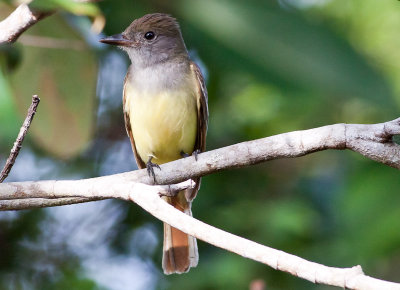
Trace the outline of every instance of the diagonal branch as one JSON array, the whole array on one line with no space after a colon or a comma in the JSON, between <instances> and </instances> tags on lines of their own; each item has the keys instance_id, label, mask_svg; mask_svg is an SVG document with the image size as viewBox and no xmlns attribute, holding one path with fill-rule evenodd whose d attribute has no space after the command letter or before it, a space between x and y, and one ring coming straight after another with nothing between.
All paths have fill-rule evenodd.
<instances>
[{"instance_id":1,"label":"diagonal branch","mask_svg":"<svg viewBox=\"0 0 400 290\"><path fill-rule=\"evenodd\" d=\"M312 262L276 249L265 246L243 238L224 231L195 219L179 211L159 198L157 192L132 190L129 194L130 199L157 218L184 232L213 245L267 265L277 270L287 272L293 275L315 283L336 286L347 289L379 290L400 289L400 284L389 282L366 276L363 272L361 266L357 266L350 268L338 268L330 267Z\"/></svg>"},{"instance_id":2,"label":"diagonal branch","mask_svg":"<svg viewBox=\"0 0 400 290\"><path fill-rule=\"evenodd\" d=\"M75 196L80 199L91 197L101 199L113 197L134 202L157 218L197 238L216 246L265 264L277 270L283 271L315 283L337 286L347 289L400 289L400 284L380 280L364 275L360 266L349 268L334 268L308 261L299 257L265 246L218 229L195 219L179 211L160 198L160 194L167 194L171 191L178 191L194 185L191 181L169 186L153 186L129 181L122 183L115 182L118 177L113 175L113 178L105 178L71 181L44 181L40 183L40 188L31 187L24 192L20 192L23 183L3 183L0 188L6 189L3 196L11 202L25 201L29 202L37 200L41 201L45 198L49 199L59 197L55 200L60 200ZM21 199L12 199L17 196Z\"/></svg>"},{"instance_id":3,"label":"diagonal branch","mask_svg":"<svg viewBox=\"0 0 400 290\"><path fill-rule=\"evenodd\" d=\"M4 20L0 22L0 44L7 43L11 43L16 41L20 35L32 26L38 22L42 19L52 14L54 12L45 11L36 11L32 9L26 4L22 4L17 7L17 9L13 12Z\"/></svg>"},{"instance_id":4,"label":"diagonal branch","mask_svg":"<svg viewBox=\"0 0 400 290\"><path fill-rule=\"evenodd\" d=\"M7 18L0 22L0 45L7 43L12 43L16 41L25 31L46 17L51 15L55 13L55 10L39 10L31 8L28 4L20 4ZM104 24L104 19L102 15L97 15L94 20L93 27L100 32ZM100 0L75 0L75 2L84 3L93 2L97 2Z\"/></svg>"},{"instance_id":5,"label":"diagonal branch","mask_svg":"<svg viewBox=\"0 0 400 290\"><path fill-rule=\"evenodd\" d=\"M25 137L30 126L34 116L37 110L38 105L40 101L39 97L35 94L32 98L32 102L28 110L28 112L25 120L22 126L15 142L12 148L9 156L3 169L0 174L0 183L4 181L7 177L12 167L13 166L18 155L22 145L22 143Z\"/></svg>"}]
</instances>

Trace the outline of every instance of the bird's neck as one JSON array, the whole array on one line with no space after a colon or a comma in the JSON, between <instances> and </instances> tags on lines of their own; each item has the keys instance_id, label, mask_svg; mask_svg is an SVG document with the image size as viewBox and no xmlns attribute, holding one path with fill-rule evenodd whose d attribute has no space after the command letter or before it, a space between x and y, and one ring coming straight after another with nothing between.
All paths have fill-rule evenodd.
<instances>
[{"instance_id":1,"label":"bird's neck","mask_svg":"<svg viewBox=\"0 0 400 290\"><path fill-rule=\"evenodd\" d=\"M136 89L146 91L155 90L153 91L178 88L186 83L190 78L190 63L188 58L174 58L165 61L143 66L139 63L132 63L129 69L129 79L127 79Z\"/></svg>"}]
</instances>

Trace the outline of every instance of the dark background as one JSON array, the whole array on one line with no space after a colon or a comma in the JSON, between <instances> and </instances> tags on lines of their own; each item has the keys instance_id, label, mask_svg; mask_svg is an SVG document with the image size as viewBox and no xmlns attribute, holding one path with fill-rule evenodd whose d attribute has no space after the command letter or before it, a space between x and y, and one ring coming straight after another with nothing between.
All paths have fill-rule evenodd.
<instances>
[{"instance_id":1,"label":"dark background","mask_svg":"<svg viewBox=\"0 0 400 290\"><path fill-rule=\"evenodd\" d=\"M179 20L186 44L193 59L199 63L207 79L210 115L207 146L209 150L244 141L290 131L316 127L334 123L376 123L397 118L400 102L400 2L392 0L339 0L221 1L215 0L193 1L102 1L83 12L64 0L64 8L58 13L42 21L26 32L15 45L0 47L0 166L4 164L24 118L33 93L40 95L41 103L19 157L7 181L55 179L79 179L133 170L136 166L124 128L121 104L122 84L129 60L122 51L98 43L98 37L119 33L135 19L147 13L169 12ZM193 207L195 217L214 226L255 241L329 266L348 267L360 264L368 275L400 283L400 180L398 171L348 151L326 151L295 159L274 161L248 168L225 171L205 177ZM110 200L78 205L13 212L0 212L0 289L247 289L252 281L260 279L271 289L329 289L334 287L315 285L199 241L200 260L198 267L183 275L164 276L161 269L162 223L132 203ZM105 28L100 36L90 31L90 18L73 14L87 14L101 23L100 12L105 16ZM4 18L15 8L0 1L0 19ZM33 2L40 8L56 5L50 0Z\"/></svg>"}]
</instances>

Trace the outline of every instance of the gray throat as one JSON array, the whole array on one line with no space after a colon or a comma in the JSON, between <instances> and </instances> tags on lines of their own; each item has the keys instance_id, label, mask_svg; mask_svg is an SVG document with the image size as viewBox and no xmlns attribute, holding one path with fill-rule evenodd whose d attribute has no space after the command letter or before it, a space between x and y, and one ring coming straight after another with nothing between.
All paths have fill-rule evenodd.
<instances>
[{"instance_id":1,"label":"gray throat","mask_svg":"<svg viewBox=\"0 0 400 290\"><path fill-rule=\"evenodd\" d=\"M145 66L141 65L141 63L133 62L129 69L129 82L138 90L147 92L152 91L156 92L162 90L166 90L175 89L186 85L189 80L190 82L190 63L188 59L182 59L177 58Z\"/></svg>"}]
</instances>

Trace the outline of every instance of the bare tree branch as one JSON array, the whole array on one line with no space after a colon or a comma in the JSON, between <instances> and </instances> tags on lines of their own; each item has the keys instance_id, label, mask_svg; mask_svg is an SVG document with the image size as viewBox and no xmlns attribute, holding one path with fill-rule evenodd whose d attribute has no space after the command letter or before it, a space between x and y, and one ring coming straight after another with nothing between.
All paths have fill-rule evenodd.
<instances>
[{"instance_id":1,"label":"bare tree branch","mask_svg":"<svg viewBox=\"0 0 400 290\"><path fill-rule=\"evenodd\" d=\"M20 4L7 18L0 22L0 45L6 43L12 43L16 41L25 31L38 22L44 18L56 12L54 11L45 11L32 9L28 4ZM94 18L93 26L96 31L100 32L104 25L104 17L101 15L99 15ZM75 0L75 2L87 3L92 2L99 2L99 0Z\"/></svg>"},{"instance_id":2,"label":"bare tree branch","mask_svg":"<svg viewBox=\"0 0 400 290\"><path fill-rule=\"evenodd\" d=\"M10 153L9 158L8 158L4 167L0 174L0 183L4 181L4 180L8 175L11 169L14 164L17 157L22 146L22 143L25 137L30 126L34 116L37 110L38 105L40 101L39 97L37 95L33 95L32 100L32 102L28 110L28 112L24 122L17 137L16 141L15 141Z\"/></svg>"},{"instance_id":3,"label":"bare tree branch","mask_svg":"<svg viewBox=\"0 0 400 290\"><path fill-rule=\"evenodd\" d=\"M400 170L400 146L392 140L393 136L400 134L400 118L391 121L377 124L362 125L358 124L335 124L307 130L291 132L237 144L199 154L197 162L191 157L168 163L161 166L161 171L156 171L158 184L175 183L190 178L202 176L226 169L238 168L276 159L300 157L312 153L329 149L343 150L348 149L361 154L368 158ZM152 185L150 178L143 183Z\"/></svg>"},{"instance_id":4,"label":"bare tree branch","mask_svg":"<svg viewBox=\"0 0 400 290\"><path fill-rule=\"evenodd\" d=\"M0 211L9 210L15 210L35 208L40 207L45 207L40 202L47 204L51 201L53 201L50 206L62 205L76 203L71 201L72 199L81 202L85 202L105 199L110 198L116 198L130 200L126 194L130 187L136 188L142 186L141 183L123 180L117 175L112 176L78 180L67 180L59 181L55 180L34 182L23 182L7 183L1 184L0 193ZM191 179L174 185L162 185L153 187L162 195L170 195L187 188L194 186L194 182Z\"/></svg>"},{"instance_id":5,"label":"bare tree branch","mask_svg":"<svg viewBox=\"0 0 400 290\"><path fill-rule=\"evenodd\" d=\"M308 261L299 257L265 246L232 234L219 229L197 220L181 212L159 198L157 192L131 190L129 195L130 199L157 218L186 233L213 245L235 253L242 256L265 264L277 270L283 271L315 283L337 286L346 289L379 290L400 289L400 284L384 281L364 275L361 266L357 266L350 268L334 268Z\"/></svg>"},{"instance_id":6,"label":"bare tree branch","mask_svg":"<svg viewBox=\"0 0 400 290\"><path fill-rule=\"evenodd\" d=\"M11 43L16 41L20 35L33 25L42 19L52 14L54 12L45 11L37 11L33 10L26 4L22 4L17 7L17 9L13 12L4 20L0 22L0 45L4 43Z\"/></svg>"},{"instance_id":7,"label":"bare tree branch","mask_svg":"<svg viewBox=\"0 0 400 290\"><path fill-rule=\"evenodd\" d=\"M59 206L95 201L106 199L107 198L100 198L94 199L96 198L77 197L73 197L65 198L62 197L58 198L51 199L47 198L27 198L25 199L3 200L0 199L0 211L13 210L20 210L37 208L41 208Z\"/></svg>"},{"instance_id":8,"label":"bare tree branch","mask_svg":"<svg viewBox=\"0 0 400 290\"><path fill-rule=\"evenodd\" d=\"M196 162L193 156L161 165L161 170L156 170L157 184L171 184L181 182L188 179L202 176L226 169L238 168L276 159L287 158L293 158L328 149L350 149L378 162L400 169L400 146L392 141L394 135L400 134L400 117L398 119L384 123L367 125L351 124L337 124L301 131L296 131L241 143L210 151L199 154ZM153 179L148 176L146 170L137 170L135 171L96 178L90 180L112 179L113 182L122 183L131 181L149 184L153 184ZM31 182L13 183L19 186L19 192L34 192L35 188L41 188L42 184L48 181L39 181ZM0 209L18 209L26 207L11 207L8 200L1 200L7 189L0 184ZM87 200L70 198L65 200L67 204L98 200L98 197L87 197ZM46 201L47 206L63 205L55 199Z\"/></svg>"},{"instance_id":9,"label":"bare tree branch","mask_svg":"<svg viewBox=\"0 0 400 290\"><path fill-rule=\"evenodd\" d=\"M254 242L215 228L181 212L170 205L160 198L159 194L167 194L171 191L177 191L194 185L190 180L176 185L166 186L154 186L128 181L124 183L119 182L120 176L115 176L73 181L45 181L38 183L34 186L30 183L7 183L0 185L0 194L11 202L25 200L30 201L35 200L31 197L37 197L41 200L59 197L66 198L70 196L82 196L78 198L94 197L99 199L112 197L127 200L131 200L157 218L197 238L216 246L265 264L273 268L316 283L342 287L348 289L400 289L400 284L380 280L364 275L360 266L349 268L334 268L311 262L301 258Z\"/></svg>"},{"instance_id":10,"label":"bare tree branch","mask_svg":"<svg viewBox=\"0 0 400 290\"><path fill-rule=\"evenodd\" d=\"M360 266L349 268L335 268L322 265L256 243L215 228L180 212L159 198L159 194L166 194L193 185L191 181L169 186L150 186L153 182L144 169L131 172L95 178L72 181L45 181L8 183L0 184L0 210L5 210L40 207L44 204L49 206L112 198L116 198L133 201L159 219L185 232L209 243L262 263L312 282L336 286L349 289L400 289L400 284L380 280L364 275ZM386 123L367 125L339 124L302 131L291 132L261 139L237 144L200 154L197 161L190 157L162 165L161 170L156 172L158 184L169 184L208 174L225 169L241 167L279 158L292 158L328 149L351 149L369 158L396 168L400 170L400 146L392 141L393 136L400 133L400 118Z\"/></svg>"}]
</instances>

